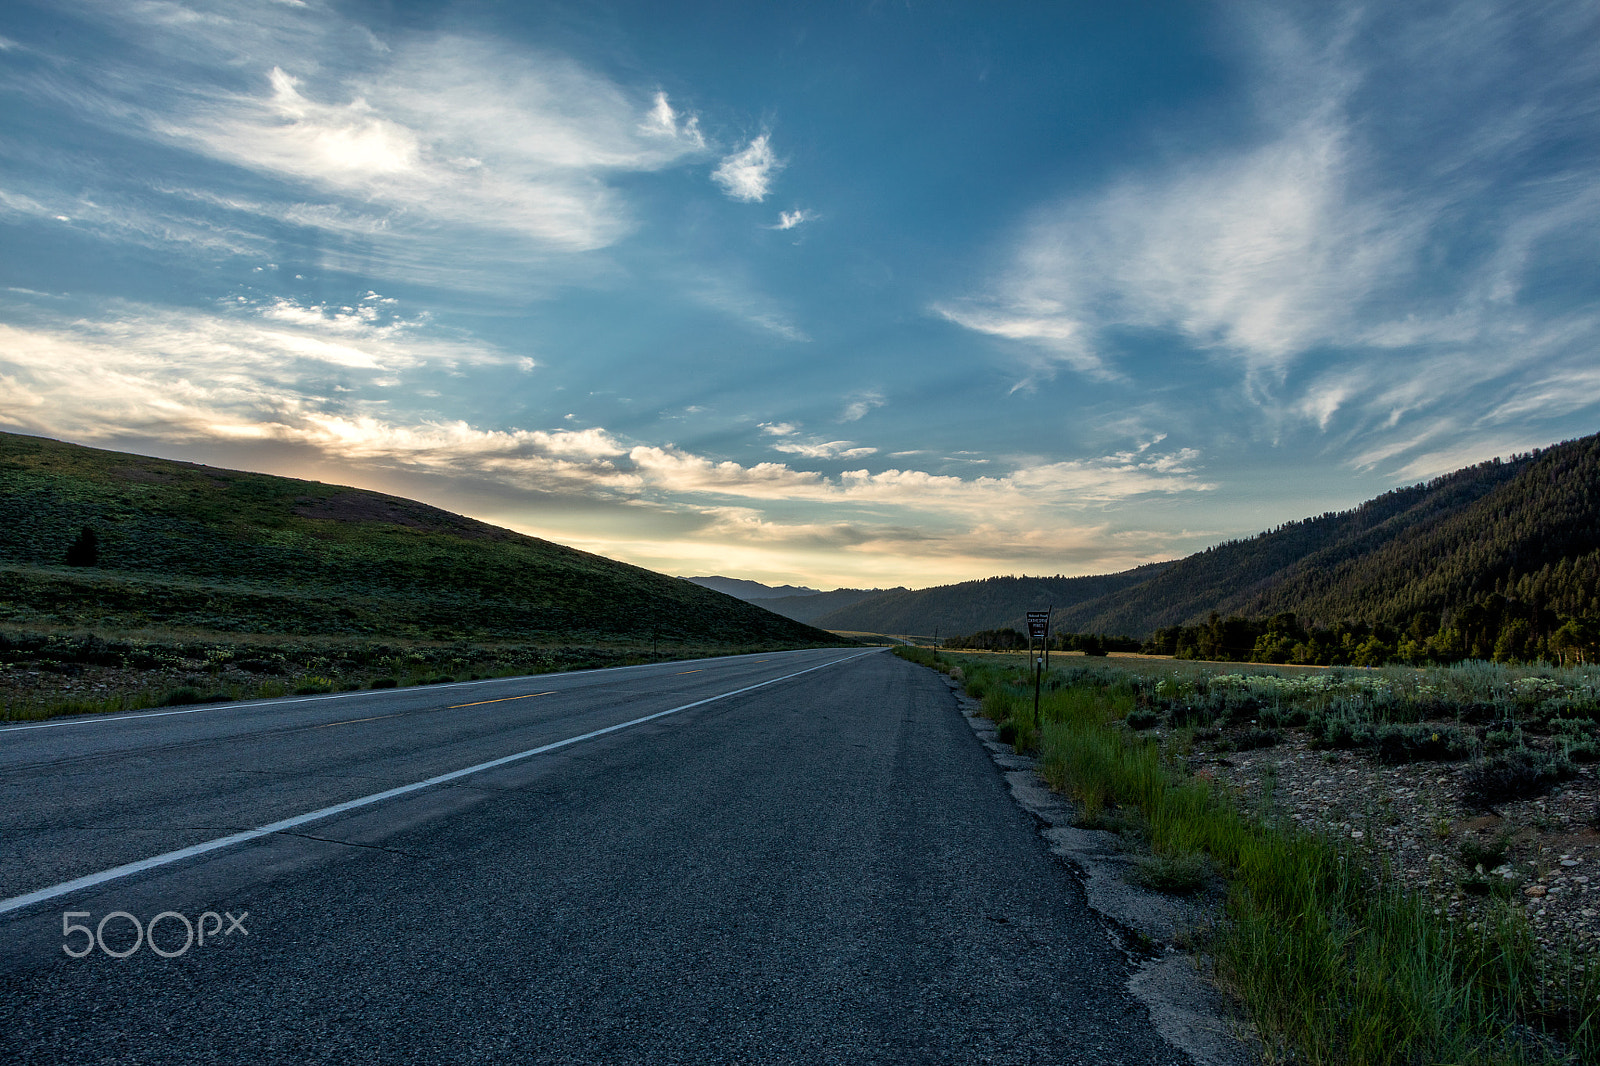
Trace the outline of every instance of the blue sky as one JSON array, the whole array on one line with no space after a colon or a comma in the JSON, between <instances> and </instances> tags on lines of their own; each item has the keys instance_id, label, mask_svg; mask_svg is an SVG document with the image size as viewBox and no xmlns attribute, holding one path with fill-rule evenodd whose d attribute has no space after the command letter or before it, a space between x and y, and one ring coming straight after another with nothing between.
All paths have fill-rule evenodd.
<instances>
[{"instance_id":1,"label":"blue sky","mask_svg":"<svg viewBox=\"0 0 1600 1066\"><path fill-rule=\"evenodd\" d=\"M691 4L12 0L0 10L0 427L88 444L389 490L671 574L711 573L820 587L934 584L1001 573L1096 573L1174 557L1489 458L1600 430L1600 9L1591 3L1330 4Z\"/></svg>"}]
</instances>

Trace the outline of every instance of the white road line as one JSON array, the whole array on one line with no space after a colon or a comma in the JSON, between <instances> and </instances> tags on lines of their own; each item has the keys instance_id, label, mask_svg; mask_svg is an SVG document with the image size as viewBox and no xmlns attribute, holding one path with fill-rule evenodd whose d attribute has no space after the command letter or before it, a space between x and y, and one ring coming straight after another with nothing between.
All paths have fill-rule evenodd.
<instances>
[{"instance_id":1,"label":"white road line","mask_svg":"<svg viewBox=\"0 0 1600 1066\"><path fill-rule=\"evenodd\" d=\"M316 821L512 763L610 733L622 730L716 701L745 693L853 659L873 652L861 652L773 679L513 754L303 814L71 880L5 900L0 900L0 914L21 909L30 905L214 851L292 829Z\"/></svg>"},{"instance_id":2,"label":"white road line","mask_svg":"<svg viewBox=\"0 0 1600 1066\"><path fill-rule=\"evenodd\" d=\"M245 701L223 704L213 703L173 710L145 712L113 716L93 716L0 728L0 734L30 730L76 726L214 711L223 711L321 701L393 693L402 689L355 691L303 697ZM565 678L612 671L632 670L680 665L688 663L715 661L738 656L721 656L705 659L639 664L626 667L614 667L536 675L526 675L442 684L434 687L439 690L529 679L535 677L552 677ZM406 690L420 689L428 686L407 686Z\"/></svg>"}]
</instances>

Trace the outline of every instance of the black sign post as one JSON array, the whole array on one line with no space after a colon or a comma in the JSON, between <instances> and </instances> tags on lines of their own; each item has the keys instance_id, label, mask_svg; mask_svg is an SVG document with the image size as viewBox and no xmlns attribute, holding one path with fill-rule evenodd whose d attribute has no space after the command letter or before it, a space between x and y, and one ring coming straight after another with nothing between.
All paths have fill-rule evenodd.
<instances>
[{"instance_id":1,"label":"black sign post","mask_svg":"<svg viewBox=\"0 0 1600 1066\"><path fill-rule=\"evenodd\" d=\"M1045 611L1029 611L1027 615L1031 657L1033 640L1038 637L1042 654L1047 656L1050 618L1053 607ZM1042 736L1042 724L1039 719L1040 690L1042 677L1043 656L1034 657L1035 684L1034 721Z\"/></svg>"}]
</instances>

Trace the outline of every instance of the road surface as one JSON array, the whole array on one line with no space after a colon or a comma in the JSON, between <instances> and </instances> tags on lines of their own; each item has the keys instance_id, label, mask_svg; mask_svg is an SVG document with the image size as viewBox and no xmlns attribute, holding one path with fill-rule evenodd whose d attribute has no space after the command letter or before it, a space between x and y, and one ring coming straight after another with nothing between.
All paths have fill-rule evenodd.
<instances>
[{"instance_id":1,"label":"road surface","mask_svg":"<svg viewBox=\"0 0 1600 1066\"><path fill-rule=\"evenodd\" d=\"M0 730L0 1056L15 1062L1087 1063L1183 1064L1125 988L1129 965L1021 811L938 676L878 650L794 652L39 724Z\"/></svg>"}]
</instances>

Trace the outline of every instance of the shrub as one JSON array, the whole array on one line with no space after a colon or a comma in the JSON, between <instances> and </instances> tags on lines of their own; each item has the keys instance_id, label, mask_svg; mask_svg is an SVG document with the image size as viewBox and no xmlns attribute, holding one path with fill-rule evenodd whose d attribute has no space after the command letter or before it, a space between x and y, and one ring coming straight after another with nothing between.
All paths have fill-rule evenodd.
<instances>
[{"instance_id":1,"label":"shrub","mask_svg":"<svg viewBox=\"0 0 1600 1066\"><path fill-rule=\"evenodd\" d=\"M1215 720L1216 714L1203 698L1175 703L1169 707L1168 716L1172 725L1180 727L1195 725L1206 725Z\"/></svg>"},{"instance_id":2,"label":"shrub","mask_svg":"<svg viewBox=\"0 0 1600 1066\"><path fill-rule=\"evenodd\" d=\"M1143 730L1151 728L1159 724L1161 717L1157 712L1147 709L1141 709L1130 713L1126 719L1128 727L1135 730Z\"/></svg>"},{"instance_id":3,"label":"shrub","mask_svg":"<svg viewBox=\"0 0 1600 1066\"><path fill-rule=\"evenodd\" d=\"M1568 744L1565 749L1565 756L1573 762L1582 763L1591 763L1600 762L1600 743L1590 739L1585 739Z\"/></svg>"},{"instance_id":4,"label":"shrub","mask_svg":"<svg viewBox=\"0 0 1600 1066\"><path fill-rule=\"evenodd\" d=\"M398 683L397 679L393 677L378 677L371 681L370 687L374 689L384 689L397 687Z\"/></svg>"},{"instance_id":5,"label":"shrub","mask_svg":"<svg viewBox=\"0 0 1600 1066\"><path fill-rule=\"evenodd\" d=\"M1263 707L1258 714L1258 722L1265 727L1304 727L1309 719L1309 712L1303 707L1293 706L1291 707Z\"/></svg>"},{"instance_id":6,"label":"shrub","mask_svg":"<svg viewBox=\"0 0 1600 1066\"><path fill-rule=\"evenodd\" d=\"M1580 737L1600 733L1600 728L1593 719L1583 718L1553 718L1548 723L1548 728L1553 735Z\"/></svg>"},{"instance_id":7,"label":"shrub","mask_svg":"<svg viewBox=\"0 0 1600 1066\"><path fill-rule=\"evenodd\" d=\"M1466 758L1472 754L1475 746L1471 739L1456 729L1445 727L1436 728L1425 725L1388 725L1377 728L1374 738L1377 758L1384 763L1399 764L1421 761L1445 761Z\"/></svg>"},{"instance_id":8,"label":"shrub","mask_svg":"<svg viewBox=\"0 0 1600 1066\"><path fill-rule=\"evenodd\" d=\"M65 559L67 565L75 567L91 567L98 564L98 538L92 528L84 526L76 540L67 548Z\"/></svg>"},{"instance_id":9,"label":"shrub","mask_svg":"<svg viewBox=\"0 0 1600 1066\"><path fill-rule=\"evenodd\" d=\"M1571 766L1563 759L1522 747L1512 749L1488 758L1468 769L1465 776L1464 801L1475 808L1487 808L1497 803L1539 795L1555 782L1571 775Z\"/></svg>"},{"instance_id":10,"label":"shrub","mask_svg":"<svg viewBox=\"0 0 1600 1066\"><path fill-rule=\"evenodd\" d=\"M1492 753L1525 747L1524 739L1520 729L1513 726L1506 728L1483 731L1483 741L1485 749Z\"/></svg>"},{"instance_id":11,"label":"shrub","mask_svg":"<svg viewBox=\"0 0 1600 1066\"><path fill-rule=\"evenodd\" d=\"M1506 862L1511 834L1502 832L1486 845L1473 838L1469 838L1462 843L1459 853L1460 859L1467 868L1472 869L1480 866L1487 870L1491 870Z\"/></svg>"},{"instance_id":12,"label":"shrub","mask_svg":"<svg viewBox=\"0 0 1600 1066\"><path fill-rule=\"evenodd\" d=\"M188 686L183 686L170 691L166 694L160 702L159 706L176 706L200 703L206 698L196 689Z\"/></svg>"},{"instance_id":13,"label":"shrub","mask_svg":"<svg viewBox=\"0 0 1600 1066\"><path fill-rule=\"evenodd\" d=\"M1309 717L1306 728L1313 740L1314 746L1325 748L1353 748L1364 747L1372 742L1374 733L1370 723L1348 714L1338 712L1326 713L1318 712Z\"/></svg>"},{"instance_id":14,"label":"shrub","mask_svg":"<svg viewBox=\"0 0 1600 1066\"><path fill-rule=\"evenodd\" d=\"M333 691L335 687L334 681L325 677L315 676L310 676L303 679L293 690L294 694L299 695L319 694Z\"/></svg>"},{"instance_id":15,"label":"shrub","mask_svg":"<svg viewBox=\"0 0 1600 1066\"><path fill-rule=\"evenodd\" d=\"M1237 751L1247 751L1275 746L1281 742L1282 737L1276 730L1251 728L1234 735L1231 739L1232 748Z\"/></svg>"}]
</instances>

